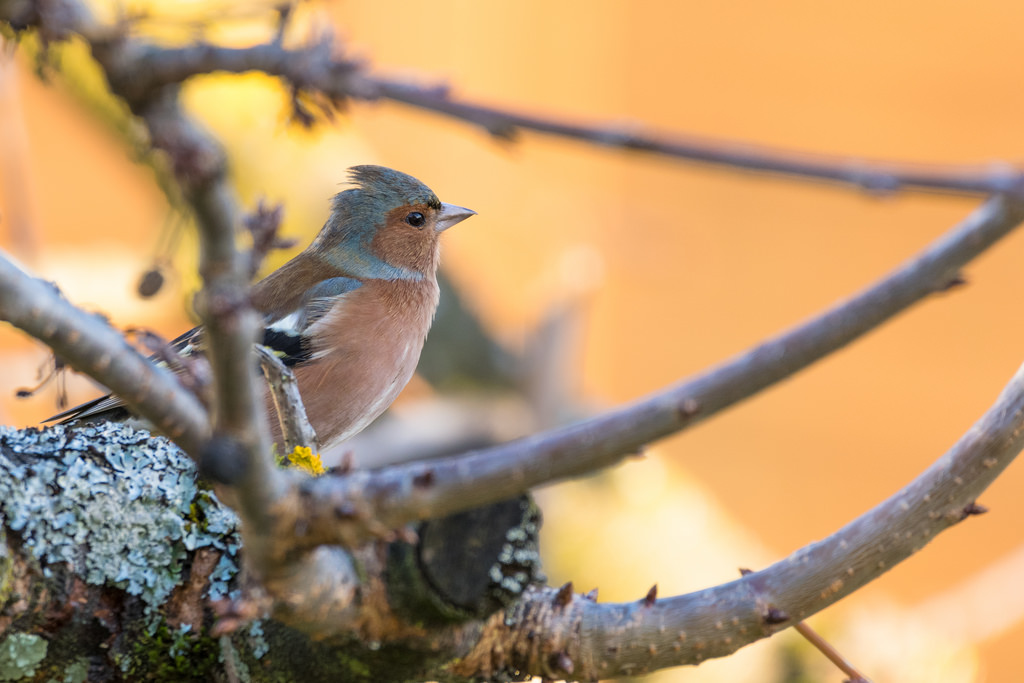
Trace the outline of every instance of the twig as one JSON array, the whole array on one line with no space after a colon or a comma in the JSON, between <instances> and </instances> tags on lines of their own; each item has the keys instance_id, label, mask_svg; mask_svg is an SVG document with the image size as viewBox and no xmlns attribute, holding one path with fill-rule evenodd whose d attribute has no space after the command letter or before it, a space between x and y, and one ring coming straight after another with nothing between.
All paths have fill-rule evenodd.
<instances>
[{"instance_id":1,"label":"twig","mask_svg":"<svg viewBox=\"0 0 1024 683\"><path fill-rule=\"evenodd\" d=\"M870 683L869 679L861 673L849 662L827 641L804 621L794 624L794 629L798 632L845 674L849 676L848 683Z\"/></svg>"},{"instance_id":2,"label":"twig","mask_svg":"<svg viewBox=\"0 0 1024 683\"><path fill-rule=\"evenodd\" d=\"M959 269L1024 220L1024 204L996 196L913 259L870 288L788 332L763 343L706 372L638 402L568 426L540 433L516 442L448 458L384 468L371 473L356 472L344 477L321 478L304 483L305 493L315 502L295 506L307 512L310 531L305 542L357 544L368 537L360 520L372 519L392 529L414 520L441 516L515 496L532 487L587 473L614 464L647 443L689 427L779 381L845 345L935 291L940 291L957 276ZM340 522L331 512L342 505L359 514ZM415 485L429 471L431 486Z\"/></svg>"},{"instance_id":3,"label":"twig","mask_svg":"<svg viewBox=\"0 0 1024 683\"><path fill-rule=\"evenodd\" d=\"M280 424L286 454L291 452L298 446L311 448L315 452L319 452L320 447L317 435L309 422L294 374L276 355L265 346L256 345L255 350L268 384Z\"/></svg>"},{"instance_id":4,"label":"twig","mask_svg":"<svg viewBox=\"0 0 1024 683\"><path fill-rule=\"evenodd\" d=\"M129 344L121 333L114 329L100 316L84 312L63 298L52 285L29 275L0 253L0 317L45 343L66 363L99 381L124 399L131 409L173 440L196 460L209 434L208 414L198 399L179 384L173 374L152 364Z\"/></svg>"},{"instance_id":5,"label":"twig","mask_svg":"<svg viewBox=\"0 0 1024 683\"><path fill-rule=\"evenodd\" d=\"M268 207L261 198L253 212L245 216L243 222L252 239L249 273L251 278L256 276L270 251L277 249L287 249L295 246L296 240L292 238L282 238L278 233L284 208L279 204Z\"/></svg>"},{"instance_id":6,"label":"twig","mask_svg":"<svg viewBox=\"0 0 1024 683\"><path fill-rule=\"evenodd\" d=\"M799 621L792 627L799 633L843 672L850 677L846 683L870 683L869 679L858 671L840 654L836 648L829 643L804 621ZM754 573L751 569L741 568L740 573L744 576Z\"/></svg>"}]
</instances>

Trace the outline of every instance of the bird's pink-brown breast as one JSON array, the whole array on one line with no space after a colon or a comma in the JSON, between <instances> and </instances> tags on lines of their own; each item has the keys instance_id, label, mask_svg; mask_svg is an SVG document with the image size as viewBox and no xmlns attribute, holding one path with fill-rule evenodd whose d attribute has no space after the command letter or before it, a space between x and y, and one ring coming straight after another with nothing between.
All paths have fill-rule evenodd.
<instances>
[{"instance_id":1,"label":"bird's pink-brown breast","mask_svg":"<svg viewBox=\"0 0 1024 683\"><path fill-rule=\"evenodd\" d=\"M318 341L311 361L294 368L309 419L323 445L346 439L364 428L388 407L409 381L414 371L438 301L438 286L433 276L417 280L368 280L314 324L310 331ZM276 419L271 419L274 440L280 444L280 428Z\"/></svg>"}]
</instances>

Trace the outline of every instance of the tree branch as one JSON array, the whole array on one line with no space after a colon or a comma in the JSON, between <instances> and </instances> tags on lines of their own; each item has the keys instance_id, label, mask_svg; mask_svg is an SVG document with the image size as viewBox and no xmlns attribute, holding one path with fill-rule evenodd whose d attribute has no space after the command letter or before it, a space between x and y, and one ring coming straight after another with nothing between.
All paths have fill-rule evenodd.
<instances>
[{"instance_id":1,"label":"tree branch","mask_svg":"<svg viewBox=\"0 0 1024 683\"><path fill-rule=\"evenodd\" d=\"M42 10L33 3L9 5L30 13L50 11L72 23L40 27L50 39L75 30L86 36L112 87L149 126L155 146L165 151L195 212L201 235L204 288L200 301L217 395L214 438L188 443L220 465L239 497L246 546L285 620L320 636L350 631L357 614L353 599L359 572L335 549L295 552L333 543L353 546L413 520L438 517L512 496L530 487L609 466L643 444L689 426L789 375L844 345L920 299L954 282L959 268L1012 229L1024 216L1022 175L1016 171L887 167L804 157L692 140L675 140L516 114L453 100L444 88L424 88L372 76L360 63L331 58L329 43L288 51L276 43L237 50L204 45L169 50L118 35L102 35L73 0L55 0ZM390 99L468 121L504 137L521 128L696 161L846 183L884 193L904 188L1006 193L989 200L964 223L879 284L807 323L695 378L617 411L511 444L437 461L305 481L272 468L250 349L258 323L245 297L249 261L236 250L233 232L238 222L225 182L222 152L178 109L177 84L194 74L215 70L246 71L255 69L286 78L296 90L317 90L331 98ZM472 677L507 668L555 677L594 678L628 674L725 655L835 602L919 549L936 534L982 509L972 501L1016 455L1024 440L1024 376L1019 372L995 405L951 451L903 491L833 535L760 572L712 589L658 601L654 590L636 603L599 605L568 590L538 589L487 622L475 650L455 663L455 673ZM70 343L12 304L13 315L56 345ZM479 622L450 628L476 634ZM240 471L229 471L233 457Z\"/></svg>"},{"instance_id":2,"label":"tree branch","mask_svg":"<svg viewBox=\"0 0 1024 683\"><path fill-rule=\"evenodd\" d=\"M510 138L522 129L603 146L737 169L786 175L803 179L834 182L875 193L889 193L906 190L983 194L1004 193L1024 195L1024 172L1009 164L969 165L896 164L795 152L681 134L659 135L643 132L641 125L591 125L511 111L503 108L483 105L455 98L447 86L428 86L377 76L359 59L332 57L333 46L327 39L317 44L287 49L276 41L244 48L229 48L201 42L185 47L171 48L137 42L126 56L139 66L130 91L138 96L151 90L179 83L195 75L221 71L236 73L258 71L285 79L296 89L320 92L334 102L351 98L366 101L389 100L479 126L495 137Z\"/></svg>"},{"instance_id":3,"label":"tree branch","mask_svg":"<svg viewBox=\"0 0 1024 683\"><path fill-rule=\"evenodd\" d=\"M212 437L204 444L200 465L206 475L232 487L236 506L243 523L243 534L249 556L258 568L264 565L273 527L270 515L272 503L283 495L287 479L272 463L263 394L252 349L262 323L249 302L250 256L237 249L235 233L242 224L226 182L226 162L221 148L202 128L182 111L176 85L140 89L138 84L146 79L144 68L132 59L140 43L122 36L100 37L102 29L83 19L76 28L89 40L93 55L106 74L112 92L122 97L149 128L153 146L167 154L175 177L194 213L200 242L199 272L204 284L196 300L196 310L202 322L205 354L211 365L214 393Z\"/></svg>"},{"instance_id":4,"label":"tree branch","mask_svg":"<svg viewBox=\"0 0 1024 683\"><path fill-rule=\"evenodd\" d=\"M171 372L155 365L139 353L99 315L86 313L62 297L54 286L29 275L0 253L0 317L48 345L57 356L77 370L89 375L123 398L133 411L176 442L187 453L196 460L209 434L209 422L206 410L195 396L181 386Z\"/></svg>"},{"instance_id":5,"label":"tree branch","mask_svg":"<svg viewBox=\"0 0 1024 683\"><path fill-rule=\"evenodd\" d=\"M492 448L428 462L415 462L370 472L361 471L338 477L326 477L304 482L301 495L306 502L293 508L302 511L308 535L294 538L298 544L340 543L354 546L367 539L366 519L392 529L414 520L440 516L511 497L538 485L587 473L615 464L647 443L689 427L783 379L859 337L926 296L943 289L954 281L960 268L1024 221L1024 204L999 195L987 201L950 232L877 284L809 321L706 372L635 403L583 421Z\"/></svg>"},{"instance_id":6,"label":"tree branch","mask_svg":"<svg viewBox=\"0 0 1024 683\"><path fill-rule=\"evenodd\" d=\"M658 600L651 594L635 602L599 604L565 590L541 589L528 593L511 614L497 614L489 620L475 652L459 661L458 672L488 675L507 667L555 679L592 680L644 673L668 666L698 663L706 659L729 655L743 646L788 627L845 597L926 546L937 534L986 509L973 502L1024 448L1024 369L1022 365L990 409L943 456L901 491L822 541L811 544L767 568L731 582L689 594Z\"/></svg>"}]
</instances>

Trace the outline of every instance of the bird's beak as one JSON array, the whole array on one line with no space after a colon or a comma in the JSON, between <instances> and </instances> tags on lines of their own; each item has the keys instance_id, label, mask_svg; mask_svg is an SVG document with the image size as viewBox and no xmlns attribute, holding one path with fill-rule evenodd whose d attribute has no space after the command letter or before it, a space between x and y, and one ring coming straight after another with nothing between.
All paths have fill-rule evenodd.
<instances>
[{"instance_id":1,"label":"bird's beak","mask_svg":"<svg viewBox=\"0 0 1024 683\"><path fill-rule=\"evenodd\" d=\"M442 203L442 207L436 222L436 232L441 232L476 214L476 212L469 209L446 203Z\"/></svg>"}]
</instances>

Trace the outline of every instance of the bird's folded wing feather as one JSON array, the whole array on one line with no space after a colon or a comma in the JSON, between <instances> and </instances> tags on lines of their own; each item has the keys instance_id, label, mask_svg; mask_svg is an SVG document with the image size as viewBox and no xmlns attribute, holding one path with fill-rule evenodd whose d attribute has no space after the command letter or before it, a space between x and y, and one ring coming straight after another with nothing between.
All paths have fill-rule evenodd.
<instances>
[{"instance_id":1,"label":"bird's folded wing feather","mask_svg":"<svg viewBox=\"0 0 1024 683\"><path fill-rule=\"evenodd\" d=\"M345 295L357 289L362 283L356 279L344 277L336 277L322 281L308 291L297 309L284 316L266 322L261 343L272 350L287 367L295 366L311 359L313 351L310 339L306 333L312 325L334 306L343 304ZM114 394L108 394L49 417L44 422L56 421L63 423L84 419L97 420L107 419L112 420L124 419L129 415L124 401ZM168 346L173 353L185 358L203 353L203 341L202 328L197 326L172 341ZM150 360L179 374L185 371L187 364L179 363L170 364L151 355Z\"/></svg>"}]
</instances>

